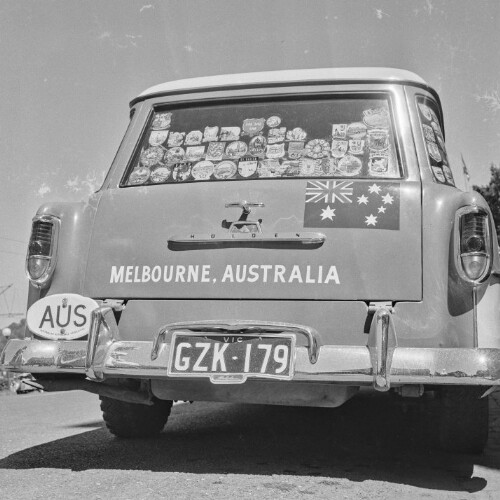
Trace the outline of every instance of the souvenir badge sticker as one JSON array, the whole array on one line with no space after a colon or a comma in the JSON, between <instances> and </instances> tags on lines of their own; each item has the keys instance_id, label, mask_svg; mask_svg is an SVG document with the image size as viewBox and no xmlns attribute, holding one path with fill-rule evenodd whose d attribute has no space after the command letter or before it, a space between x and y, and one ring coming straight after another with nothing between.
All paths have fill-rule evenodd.
<instances>
[{"instance_id":1,"label":"souvenir badge sticker","mask_svg":"<svg viewBox=\"0 0 500 500\"><path fill-rule=\"evenodd\" d=\"M425 139L428 141L436 142L436 139L433 128L431 126L424 124L422 124L422 127Z\"/></svg>"},{"instance_id":2,"label":"souvenir badge sticker","mask_svg":"<svg viewBox=\"0 0 500 500\"><path fill-rule=\"evenodd\" d=\"M337 170L341 175L346 176L355 176L360 174L362 167L362 163L360 159L355 156L351 155L347 155L339 160L337 166Z\"/></svg>"},{"instance_id":3,"label":"souvenir badge sticker","mask_svg":"<svg viewBox=\"0 0 500 500\"><path fill-rule=\"evenodd\" d=\"M286 136L286 140L289 141L305 141L307 134L302 128L298 127L294 128L294 129L287 131Z\"/></svg>"},{"instance_id":4,"label":"souvenir badge sticker","mask_svg":"<svg viewBox=\"0 0 500 500\"><path fill-rule=\"evenodd\" d=\"M363 123L371 128L388 128L390 124L389 119L389 112L384 108L374 108L363 111Z\"/></svg>"},{"instance_id":5,"label":"souvenir badge sticker","mask_svg":"<svg viewBox=\"0 0 500 500\"><path fill-rule=\"evenodd\" d=\"M201 145L197 146L190 146L186 148L186 152L185 156L186 160L191 161L197 161L202 159L205 153L205 146Z\"/></svg>"},{"instance_id":6,"label":"souvenir badge sticker","mask_svg":"<svg viewBox=\"0 0 500 500\"><path fill-rule=\"evenodd\" d=\"M169 147L174 147L181 146L184 140L185 134L185 132L170 132L170 134L167 142Z\"/></svg>"},{"instance_id":7,"label":"souvenir badge sticker","mask_svg":"<svg viewBox=\"0 0 500 500\"><path fill-rule=\"evenodd\" d=\"M303 157L305 153L305 142L303 141L296 141L292 142L289 142L288 147L288 152L287 150L288 158L291 160L297 160Z\"/></svg>"},{"instance_id":8,"label":"souvenir badge sticker","mask_svg":"<svg viewBox=\"0 0 500 500\"><path fill-rule=\"evenodd\" d=\"M440 125L436 122L432 121L431 124L431 126L435 133L437 137L439 137L443 138L442 130L441 129Z\"/></svg>"},{"instance_id":9,"label":"souvenir badge sticker","mask_svg":"<svg viewBox=\"0 0 500 500\"><path fill-rule=\"evenodd\" d=\"M306 158L304 158L300 160L300 172L301 176L314 176L317 168L320 163L320 161L316 159Z\"/></svg>"},{"instance_id":10,"label":"souvenir badge sticker","mask_svg":"<svg viewBox=\"0 0 500 500\"><path fill-rule=\"evenodd\" d=\"M128 182L129 185L139 185L143 184L148 180L150 176L150 172L149 168L145 167L139 167L132 172L129 177Z\"/></svg>"},{"instance_id":11,"label":"souvenir badge sticker","mask_svg":"<svg viewBox=\"0 0 500 500\"><path fill-rule=\"evenodd\" d=\"M281 127L279 128L273 128L269 130L268 135L268 144L272 144L280 142L282 142L285 140L286 132L286 127Z\"/></svg>"},{"instance_id":12,"label":"souvenir badge sticker","mask_svg":"<svg viewBox=\"0 0 500 500\"><path fill-rule=\"evenodd\" d=\"M150 147L142 152L140 156L140 163L145 166L150 167L160 163L163 158L164 154L164 149L160 147Z\"/></svg>"},{"instance_id":13,"label":"souvenir badge sticker","mask_svg":"<svg viewBox=\"0 0 500 500\"><path fill-rule=\"evenodd\" d=\"M179 163L174 166L172 176L174 181L178 182L182 182L187 180L190 178L192 165L191 163Z\"/></svg>"},{"instance_id":14,"label":"souvenir badge sticker","mask_svg":"<svg viewBox=\"0 0 500 500\"><path fill-rule=\"evenodd\" d=\"M184 159L185 155L185 150L181 147L173 147L166 152L165 157L167 163L171 164L180 162Z\"/></svg>"},{"instance_id":15,"label":"souvenir badge sticker","mask_svg":"<svg viewBox=\"0 0 500 500\"><path fill-rule=\"evenodd\" d=\"M330 148L330 144L326 140L322 139L313 139L307 143L305 147L306 155L314 159L322 158L329 155Z\"/></svg>"},{"instance_id":16,"label":"souvenir badge sticker","mask_svg":"<svg viewBox=\"0 0 500 500\"><path fill-rule=\"evenodd\" d=\"M233 159L237 159L245 155L248 151L248 147L246 143L242 141L234 141L227 145L225 153L227 157Z\"/></svg>"},{"instance_id":17,"label":"souvenir badge sticker","mask_svg":"<svg viewBox=\"0 0 500 500\"><path fill-rule=\"evenodd\" d=\"M443 163L442 167L443 171L443 172L448 183L454 186L455 186L455 184L452 172L450 168L447 164Z\"/></svg>"},{"instance_id":18,"label":"souvenir badge sticker","mask_svg":"<svg viewBox=\"0 0 500 500\"><path fill-rule=\"evenodd\" d=\"M285 166L283 169L278 159L266 159L260 161L258 165L258 171L259 177L265 178L268 177L280 177L283 171L283 170L287 170Z\"/></svg>"},{"instance_id":19,"label":"souvenir badge sticker","mask_svg":"<svg viewBox=\"0 0 500 500\"><path fill-rule=\"evenodd\" d=\"M263 135L257 135L250 140L249 145L248 153L252 156L264 156L266 150L267 140Z\"/></svg>"},{"instance_id":20,"label":"souvenir badge sticker","mask_svg":"<svg viewBox=\"0 0 500 500\"><path fill-rule=\"evenodd\" d=\"M387 174L389 167L389 158L386 156L370 156L368 164L369 171L370 175L378 176Z\"/></svg>"},{"instance_id":21,"label":"souvenir badge sticker","mask_svg":"<svg viewBox=\"0 0 500 500\"><path fill-rule=\"evenodd\" d=\"M314 174L316 176L331 176L334 172L337 164L335 159L331 158L324 158L317 162Z\"/></svg>"},{"instance_id":22,"label":"souvenir badge sticker","mask_svg":"<svg viewBox=\"0 0 500 500\"><path fill-rule=\"evenodd\" d=\"M347 135L347 124L333 124L332 127L332 138L339 139L345 139Z\"/></svg>"},{"instance_id":23,"label":"souvenir badge sticker","mask_svg":"<svg viewBox=\"0 0 500 500\"><path fill-rule=\"evenodd\" d=\"M276 115L269 117L266 121L266 125L270 128L278 127L281 123L281 117L280 117Z\"/></svg>"},{"instance_id":24,"label":"souvenir badge sticker","mask_svg":"<svg viewBox=\"0 0 500 500\"><path fill-rule=\"evenodd\" d=\"M167 130L160 130L156 131L152 131L150 134L148 141L151 146L159 146L164 143L167 138L169 131Z\"/></svg>"},{"instance_id":25,"label":"souvenir badge sticker","mask_svg":"<svg viewBox=\"0 0 500 500\"><path fill-rule=\"evenodd\" d=\"M153 183L162 183L166 181L170 176L171 172L171 168L167 166L162 166L157 168L152 171L150 177L150 181Z\"/></svg>"},{"instance_id":26,"label":"souvenir badge sticker","mask_svg":"<svg viewBox=\"0 0 500 500\"><path fill-rule=\"evenodd\" d=\"M219 163L215 166L214 171L214 178L221 180L228 179L234 177L237 171L237 167L236 163L232 161L227 160Z\"/></svg>"},{"instance_id":27,"label":"souvenir badge sticker","mask_svg":"<svg viewBox=\"0 0 500 500\"><path fill-rule=\"evenodd\" d=\"M244 120L242 125L243 135L253 136L259 134L263 130L265 123L265 118L252 118Z\"/></svg>"},{"instance_id":28,"label":"souvenir badge sticker","mask_svg":"<svg viewBox=\"0 0 500 500\"><path fill-rule=\"evenodd\" d=\"M367 127L364 123L360 122L355 122L348 125L346 133L349 138L354 139L363 139L366 135L367 131Z\"/></svg>"},{"instance_id":29,"label":"souvenir badge sticker","mask_svg":"<svg viewBox=\"0 0 500 500\"><path fill-rule=\"evenodd\" d=\"M307 181L305 193L304 227L313 228L351 228L373 230L379 229L388 230L400 230L400 182L388 182L378 183L373 180L368 181L348 179L340 180L319 179Z\"/></svg>"},{"instance_id":30,"label":"souvenir badge sticker","mask_svg":"<svg viewBox=\"0 0 500 500\"><path fill-rule=\"evenodd\" d=\"M214 142L218 140L218 134L219 128L220 127L216 126L211 127L207 126L204 130L203 138L202 142Z\"/></svg>"},{"instance_id":31,"label":"souvenir badge sticker","mask_svg":"<svg viewBox=\"0 0 500 500\"><path fill-rule=\"evenodd\" d=\"M206 161L201 161L195 164L192 168L191 173L192 177L196 180L208 180L212 175L214 171L214 163L210 161L204 160Z\"/></svg>"},{"instance_id":32,"label":"souvenir badge sticker","mask_svg":"<svg viewBox=\"0 0 500 500\"><path fill-rule=\"evenodd\" d=\"M166 113L156 113L152 123L152 128L155 130L161 130L169 128L171 124L172 115L171 111Z\"/></svg>"},{"instance_id":33,"label":"souvenir badge sticker","mask_svg":"<svg viewBox=\"0 0 500 500\"><path fill-rule=\"evenodd\" d=\"M432 119L431 111L429 107L425 104L423 103L419 103L418 106L421 113L424 118L429 121Z\"/></svg>"},{"instance_id":34,"label":"souvenir badge sticker","mask_svg":"<svg viewBox=\"0 0 500 500\"><path fill-rule=\"evenodd\" d=\"M355 155L363 155L364 153L364 149L365 141L360 139L349 139L349 153Z\"/></svg>"},{"instance_id":35,"label":"souvenir badge sticker","mask_svg":"<svg viewBox=\"0 0 500 500\"><path fill-rule=\"evenodd\" d=\"M432 108L429 108L429 109L431 116L431 120L435 122L439 122L438 118L437 118L436 114Z\"/></svg>"},{"instance_id":36,"label":"souvenir badge sticker","mask_svg":"<svg viewBox=\"0 0 500 500\"><path fill-rule=\"evenodd\" d=\"M443 171L440 167L436 166L432 166L432 170L435 178L439 183L446 183L446 179L444 175Z\"/></svg>"},{"instance_id":37,"label":"souvenir badge sticker","mask_svg":"<svg viewBox=\"0 0 500 500\"><path fill-rule=\"evenodd\" d=\"M202 132L199 130L193 130L188 133L185 139L185 145L197 145L201 144L203 136Z\"/></svg>"},{"instance_id":38,"label":"souvenir badge sticker","mask_svg":"<svg viewBox=\"0 0 500 500\"><path fill-rule=\"evenodd\" d=\"M238 172L240 176L246 178L250 177L256 173L258 166L258 159L254 157L245 157L240 160L238 166Z\"/></svg>"},{"instance_id":39,"label":"souvenir badge sticker","mask_svg":"<svg viewBox=\"0 0 500 500\"><path fill-rule=\"evenodd\" d=\"M432 142L426 141L427 148L429 156L437 162L438 162L442 161L442 157L439 151L439 149L436 143Z\"/></svg>"},{"instance_id":40,"label":"souvenir badge sticker","mask_svg":"<svg viewBox=\"0 0 500 500\"><path fill-rule=\"evenodd\" d=\"M336 158L340 158L344 157L348 150L348 148L349 144L347 140L343 140L333 139L332 142L331 151L331 155Z\"/></svg>"},{"instance_id":41,"label":"souvenir badge sticker","mask_svg":"<svg viewBox=\"0 0 500 500\"><path fill-rule=\"evenodd\" d=\"M206 158L207 160L216 161L222 160L226 144L223 142L210 142L207 149Z\"/></svg>"},{"instance_id":42,"label":"souvenir badge sticker","mask_svg":"<svg viewBox=\"0 0 500 500\"><path fill-rule=\"evenodd\" d=\"M280 158L284 156L285 154L285 146L284 142L279 144L275 144L269 145L267 146L266 155L267 158Z\"/></svg>"},{"instance_id":43,"label":"souvenir badge sticker","mask_svg":"<svg viewBox=\"0 0 500 500\"><path fill-rule=\"evenodd\" d=\"M293 160L295 161L284 161L281 166L285 169L283 175L287 177L296 177L300 176L301 170L299 161Z\"/></svg>"},{"instance_id":44,"label":"souvenir badge sticker","mask_svg":"<svg viewBox=\"0 0 500 500\"><path fill-rule=\"evenodd\" d=\"M239 140L241 131L240 127L222 127L220 133L219 141L235 141Z\"/></svg>"},{"instance_id":45,"label":"souvenir badge sticker","mask_svg":"<svg viewBox=\"0 0 500 500\"><path fill-rule=\"evenodd\" d=\"M368 137L367 135L368 145L371 153L373 152L377 152L385 150L389 148L389 135L387 130L383 129L373 129L368 131Z\"/></svg>"}]
</instances>

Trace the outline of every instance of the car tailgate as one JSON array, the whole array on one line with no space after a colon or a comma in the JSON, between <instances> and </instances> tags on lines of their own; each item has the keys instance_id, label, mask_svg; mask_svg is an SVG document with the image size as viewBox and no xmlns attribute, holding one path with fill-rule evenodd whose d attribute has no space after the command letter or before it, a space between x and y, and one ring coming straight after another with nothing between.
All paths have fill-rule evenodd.
<instances>
[{"instance_id":1,"label":"car tailgate","mask_svg":"<svg viewBox=\"0 0 500 500\"><path fill-rule=\"evenodd\" d=\"M421 187L419 183L402 180L361 180L267 179L248 182L206 182L111 189L103 192L93 231L85 281L85 293L96 298L257 299L336 300L420 300L422 295L421 220ZM226 208L227 203L259 202L263 207L254 208L246 218L259 224L261 233L245 234L233 226L235 240L228 243L225 239L232 237L229 228L231 222L239 222L243 209L236 207ZM310 237L319 238L311 244Z\"/></svg>"}]
</instances>

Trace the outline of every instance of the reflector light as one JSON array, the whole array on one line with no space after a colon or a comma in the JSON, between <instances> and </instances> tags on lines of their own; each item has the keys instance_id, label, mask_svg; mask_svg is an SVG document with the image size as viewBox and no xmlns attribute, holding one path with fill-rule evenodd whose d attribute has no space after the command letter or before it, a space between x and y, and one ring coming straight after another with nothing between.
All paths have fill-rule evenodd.
<instances>
[{"instance_id":1,"label":"reflector light","mask_svg":"<svg viewBox=\"0 0 500 500\"><path fill-rule=\"evenodd\" d=\"M484 255L464 255L461 259L465 271L467 275L471 280L475 281L479 279L485 271L488 264L488 258Z\"/></svg>"},{"instance_id":2,"label":"reflector light","mask_svg":"<svg viewBox=\"0 0 500 500\"><path fill-rule=\"evenodd\" d=\"M489 216L484 210L476 207L465 207L457 213L459 232L459 261L458 268L461 275L466 279L475 283L483 282L488 276L490 271L491 255L491 247L489 221Z\"/></svg>"},{"instance_id":3,"label":"reflector light","mask_svg":"<svg viewBox=\"0 0 500 500\"><path fill-rule=\"evenodd\" d=\"M41 287L47 284L52 274L55 267L59 219L52 216L41 216L33 218L32 228L26 261L26 272L31 282L37 287Z\"/></svg>"}]
</instances>

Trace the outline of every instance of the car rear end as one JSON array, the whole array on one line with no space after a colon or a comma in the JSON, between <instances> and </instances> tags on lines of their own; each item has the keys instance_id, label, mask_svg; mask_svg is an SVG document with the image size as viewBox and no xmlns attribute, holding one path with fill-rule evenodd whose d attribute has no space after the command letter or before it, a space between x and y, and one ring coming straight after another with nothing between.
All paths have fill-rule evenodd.
<instances>
[{"instance_id":1,"label":"car rear end","mask_svg":"<svg viewBox=\"0 0 500 500\"><path fill-rule=\"evenodd\" d=\"M87 205L44 207L35 222L28 261L32 283L32 327L27 340L11 341L2 355L7 368L38 373L74 373L88 378L76 382L86 389L122 400L150 404L152 400L211 400L293 405L338 406L354 395L361 385L384 391L394 388L403 395L421 395L425 389L446 385L491 387L499 384L499 339L494 324L498 324L499 266L495 236L489 209L479 195L457 191L447 165L439 103L436 94L420 81L375 80L323 80L289 84L278 82L150 93L134 102L132 122L102 189Z\"/></svg>"}]
</instances>

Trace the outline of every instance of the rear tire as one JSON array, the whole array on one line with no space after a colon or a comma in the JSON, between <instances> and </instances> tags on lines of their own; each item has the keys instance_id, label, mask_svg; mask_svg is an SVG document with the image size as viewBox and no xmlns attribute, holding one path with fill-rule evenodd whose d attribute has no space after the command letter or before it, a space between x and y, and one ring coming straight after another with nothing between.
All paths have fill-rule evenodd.
<instances>
[{"instance_id":1,"label":"rear tire","mask_svg":"<svg viewBox=\"0 0 500 500\"><path fill-rule=\"evenodd\" d=\"M437 407L438 413L438 434L439 444L442 449L449 451L474 454L483 452L488 439L489 413L488 396L481 399L481 395L485 392L486 388L480 387L449 386L442 387L438 395Z\"/></svg>"},{"instance_id":2,"label":"rear tire","mask_svg":"<svg viewBox=\"0 0 500 500\"><path fill-rule=\"evenodd\" d=\"M148 405L129 403L106 397L100 395L101 409L103 413L103 418L109 431L116 436L126 438L151 437L158 435L163 429L169 417L172 405L172 401L162 400L155 400L153 405Z\"/></svg>"}]
</instances>

